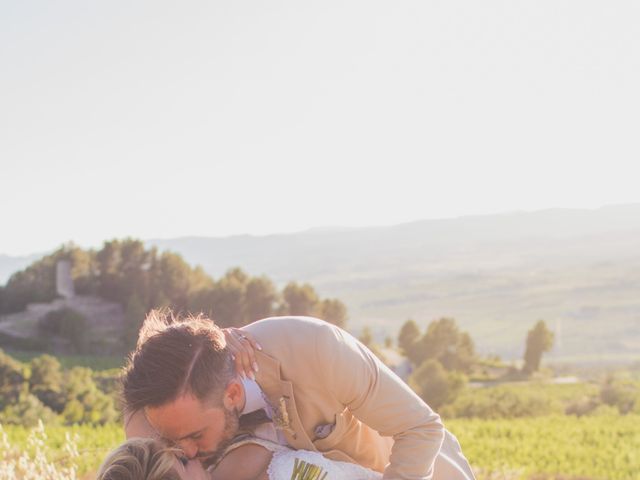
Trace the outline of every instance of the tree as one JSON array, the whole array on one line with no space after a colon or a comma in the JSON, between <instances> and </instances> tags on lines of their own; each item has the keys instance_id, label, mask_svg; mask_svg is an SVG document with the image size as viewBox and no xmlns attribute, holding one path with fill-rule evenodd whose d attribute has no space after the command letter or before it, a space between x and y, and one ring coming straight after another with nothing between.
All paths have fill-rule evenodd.
<instances>
[{"instance_id":1,"label":"tree","mask_svg":"<svg viewBox=\"0 0 640 480\"><path fill-rule=\"evenodd\" d=\"M465 332L461 332L453 318L442 318L430 323L426 332L420 340L411 347L409 354L410 360L416 365L421 365L426 359L437 359L446 370L457 371L469 373L475 361L476 356L473 342L469 334Z\"/></svg>"},{"instance_id":2,"label":"tree","mask_svg":"<svg viewBox=\"0 0 640 480\"><path fill-rule=\"evenodd\" d=\"M268 317L273 315L278 296L274 285L266 276L251 278L246 284L245 298L246 314L245 322L249 323L262 318Z\"/></svg>"},{"instance_id":3,"label":"tree","mask_svg":"<svg viewBox=\"0 0 640 480\"><path fill-rule=\"evenodd\" d=\"M146 310L144 305L137 294L133 293L130 297L126 307L124 321L125 323L123 331L123 344L125 351L132 351L137 342L138 333L146 315Z\"/></svg>"},{"instance_id":4,"label":"tree","mask_svg":"<svg viewBox=\"0 0 640 480\"><path fill-rule=\"evenodd\" d=\"M93 379L92 370L82 367L75 367L65 373L65 384L64 392L66 399L65 407L62 413L62 416L67 424L84 423L101 424L115 421L117 416L112 397L99 390Z\"/></svg>"},{"instance_id":5,"label":"tree","mask_svg":"<svg viewBox=\"0 0 640 480\"><path fill-rule=\"evenodd\" d=\"M229 281L231 281L241 286L245 287L249 281L249 277L240 267L235 267L228 270L225 274L224 278Z\"/></svg>"},{"instance_id":6,"label":"tree","mask_svg":"<svg viewBox=\"0 0 640 480\"><path fill-rule=\"evenodd\" d=\"M214 314L215 298L215 291L214 287L210 287L199 290L192 293L189 298L188 311L195 314L202 314L207 317L215 320ZM166 305L161 305L165 307L169 305L167 300Z\"/></svg>"},{"instance_id":7,"label":"tree","mask_svg":"<svg viewBox=\"0 0 640 480\"><path fill-rule=\"evenodd\" d=\"M0 410L16 401L21 393L26 378L24 365L6 354L0 348Z\"/></svg>"},{"instance_id":8,"label":"tree","mask_svg":"<svg viewBox=\"0 0 640 480\"><path fill-rule=\"evenodd\" d=\"M474 342L468 332L462 332L458 340L455 353L448 358L449 362L445 359L445 364L449 364L452 369L469 373L476 362L477 358L476 357Z\"/></svg>"},{"instance_id":9,"label":"tree","mask_svg":"<svg viewBox=\"0 0 640 480\"><path fill-rule=\"evenodd\" d=\"M61 365L57 358L47 354L32 359L30 363L31 371L29 382L30 390L34 392L47 389L59 391L62 383L62 374Z\"/></svg>"},{"instance_id":10,"label":"tree","mask_svg":"<svg viewBox=\"0 0 640 480\"><path fill-rule=\"evenodd\" d=\"M245 323L245 297L248 278L241 270L236 268L228 271L215 285L211 292L213 318L218 325L222 327L242 327Z\"/></svg>"},{"instance_id":11,"label":"tree","mask_svg":"<svg viewBox=\"0 0 640 480\"><path fill-rule=\"evenodd\" d=\"M55 273L57 261L64 251L59 250L33 263L24 270L14 273L9 279L4 289L3 296L3 311L9 313L24 310L27 304L35 302L48 302L53 301L56 297Z\"/></svg>"},{"instance_id":12,"label":"tree","mask_svg":"<svg viewBox=\"0 0 640 480\"><path fill-rule=\"evenodd\" d=\"M445 404L453 402L458 395L464 388L466 384L466 377L462 374L458 372L447 372L440 362L434 359L428 359L413 373L409 379L409 384L420 397L430 406L435 409Z\"/></svg>"},{"instance_id":13,"label":"tree","mask_svg":"<svg viewBox=\"0 0 640 480\"><path fill-rule=\"evenodd\" d=\"M119 243L119 252L117 269L118 295L117 300L125 307L133 295L137 296L138 300L142 303L146 303L149 295L149 276L148 271L150 264L150 256L156 254L154 250L149 251L145 250L144 245L140 240L126 239Z\"/></svg>"},{"instance_id":14,"label":"tree","mask_svg":"<svg viewBox=\"0 0 640 480\"><path fill-rule=\"evenodd\" d=\"M363 329L359 338L359 341L369 348L373 345L373 336L371 330L369 326L365 326Z\"/></svg>"},{"instance_id":15,"label":"tree","mask_svg":"<svg viewBox=\"0 0 640 480\"><path fill-rule=\"evenodd\" d=\"M398 335L398 346L403 355L411 359L415 357L414 350L415 346L421 335L420 330L417 324L413 319L408 319L402 326Z\"/></svg>"},{"instance_id":16,"label":"tree","mask_svg":"<svg viewBox=\"0 0 640 480\"><path fill-rule=\"evenodd\" d=\"M71 262L72 268L71 272L76 293L82 295L96 294L98 290L98 269L95 250L84 250L70 243L66 255L67 259Z\"/></svg>"},{"instance_id":17,"label":"tree","mask_svg":"<svg viewBox=\"0 0 640 480\"><path fill-rule=\"evenodd\" d=\"M291 315L311 316L314 315L319 299L317 294L312 286L308 284L299 285L295 282L291 282L284 288L283 295L285 313Z\"/></svg>"},{"instance_id":18,"label":"tree","mask_svg":"<svg viewBox=\"0 0 640 480\"><path fill-rule=\"evenodd\" d=\"M103 248L97 252L96 257L98 280L98 292L101 297L115 301L122 301L119 285L120 249L120 242L117 240L112 240L104 243Z\"/></svg>"},{"instance_id":19,"label":"tree","mask_svg":"<svg viewBox=\"0 0 640 480\"><path fill-rule=\"evenodd\" d=\"M160 287L159 291L168 299L172 308L179 312L187 309L189 295L192 290L191 284L192 276L192 268L184 261L180 255L170 252L162 252L156 265L156 282Z\"/></svg>"},{"instance_id":20,"label":"tree","mask_svg":"<svg viewBox=\"0 0 640 480\"><path fill-rule=\"evenodd\" d=\"M319 305L319 317L339 327L344 328L346 325L348 319L346 306L339 299L324 299Z\"/></svg>"},{"instance_id":21,"label":"tree","mask_svg":"<svg viewBox=\"0 0 640 480\"><path fill-rule=\"evenodd\" d=\"M29 379L29 391L34 395L47 407L59 414L64 408L64 398L61 392L61 386L63 383L63 376L60 363L55 357L46 354L35 358L30 363L31 371L31 375Z\"/></svg>"},{"instance_id":22,"label":"tree","mask_svg":"<svg viewBox=\"0 0 640 480\"><path fill-rule=\"evenodd\" d=\"M548 351L553 347L554 335L547 327L543 320L539 320L535 325L533 329L529 330L526 341L526 348L524 356L524 362L523 371L528 374L538 371L543 353Z\"/></svg>"}]
</instances>

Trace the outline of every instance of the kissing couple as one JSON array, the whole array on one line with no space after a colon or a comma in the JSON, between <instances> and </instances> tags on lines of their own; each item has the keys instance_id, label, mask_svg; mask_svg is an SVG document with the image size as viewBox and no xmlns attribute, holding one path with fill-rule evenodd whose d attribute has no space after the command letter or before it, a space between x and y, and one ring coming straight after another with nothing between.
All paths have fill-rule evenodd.
<instances>
[{"instance_id":1,"label":"kissing couple","mask_svg":"<svg viewBox=\"0 0 640 480\"><path fill-rule=\"evenodd\" d=\"M474 476L456 438L444 428L439 416L365 346L345 331L327 322L311 317L274 317L260 320L239 329L221 329L204 316L177 318L167 311L151 311L144 321L135 351L131 354L122 379L126 441L109 454L100 468L97 480L399 480L474 480Z\"/></svg>"}]
</instances>

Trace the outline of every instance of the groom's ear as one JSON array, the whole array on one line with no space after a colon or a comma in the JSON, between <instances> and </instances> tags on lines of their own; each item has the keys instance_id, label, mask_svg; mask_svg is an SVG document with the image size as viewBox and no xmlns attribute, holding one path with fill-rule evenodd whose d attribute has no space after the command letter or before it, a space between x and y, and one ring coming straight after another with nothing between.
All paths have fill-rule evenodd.
<instances>
[{"instance_id":1,"label":"groom's ear","mask_svg":"<svg viewBox=\"0 0 640 480\"><path fill-rule=\"evenodd\" d=\"M227 386L223 395L223 404L227 410L241 410L244 405L244 390L241 384L237 380L232 380Z\"/></svg>"}]
</instances>

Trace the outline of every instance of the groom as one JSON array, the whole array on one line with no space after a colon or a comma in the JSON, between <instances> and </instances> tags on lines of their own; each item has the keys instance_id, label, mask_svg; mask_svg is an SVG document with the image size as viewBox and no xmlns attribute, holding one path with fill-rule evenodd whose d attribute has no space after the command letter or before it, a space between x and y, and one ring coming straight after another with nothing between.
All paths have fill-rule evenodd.
<instances>
[{"instance_id":1,"label":"groom","mask_svg":"<svg viewBox=\"0 0 640 480\"><path fill-rule=\"evenodd\" d=\"M175 320L158 311L150 313L141 330L138 345L130 360L123 378L125 409L128 413L127 437L153 432L179 445L187 457L203 459L214 454L235 436L241 423L257 411L265 413L269 421L258 425L253 434L293 448L322 452L327 458L355 463L384 473L383 479L473 480L473 475L456 439L442 425L440 417L363 345L346 332L324 321L308 317L275 317L258 321L242 329L260 343L263 351L256 352L258 371L254 380L242 378L237 374L222 331L209 320L201 318Z\"/></svg>"}]
</instances>

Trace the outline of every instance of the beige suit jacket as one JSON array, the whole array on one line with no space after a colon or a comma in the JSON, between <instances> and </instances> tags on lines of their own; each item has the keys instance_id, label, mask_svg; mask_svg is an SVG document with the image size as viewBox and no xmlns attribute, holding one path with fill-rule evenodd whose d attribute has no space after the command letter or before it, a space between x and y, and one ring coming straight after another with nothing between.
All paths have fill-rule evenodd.
<instances>
[{"instance_id":1,"label":"beige suit jacket","mask_svg":"<svg viewBox=\"0 0 640 480\"><path fill-rule=\"evenodd\" d=\"M275 317L258 321L243 328L252 334L264 349L257 354L259 368L256 379L271 403L277 405L282 402L286 405L289 427L283 430L289 444L292 448L319 451L330 459L354 462L384 473L384 479L428 480L432 478L436 457L439 453L445 434L440 417L365 347L346 332L326 322L308 317ZM335 423L333 431L324 438L317 438L316 427Z\"/></svg>"}]
</instances>

